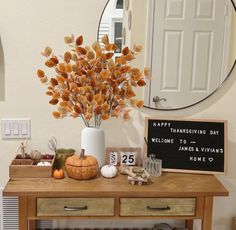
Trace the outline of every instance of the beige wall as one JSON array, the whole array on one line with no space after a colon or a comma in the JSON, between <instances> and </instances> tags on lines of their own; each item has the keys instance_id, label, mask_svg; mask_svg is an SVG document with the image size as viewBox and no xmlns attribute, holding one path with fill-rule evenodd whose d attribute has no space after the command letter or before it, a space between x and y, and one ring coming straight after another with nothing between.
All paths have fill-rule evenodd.
<instances>
[{"instance_id":1,"label":"beige wall","mask_svg":"<svg viewBox=\"0 0 236 230\"><path fill-rule=\"evenodd\" d=\"M231 35L231 46L230 44L231 49L229 61L229 68L232 64L232 62L233 64L235 60L236 48L236 41L235 43L236 39L236 15L234 12L232 15Z\"/></svg>"},{"instance_id":2,"label":"beige wall","mask_svg":"<svg viewBox=\"0 0 236 230\"><path fill-rule=\"evenodd\" d=\"M60 53L67 48L63 44L63 39L64 35L72 34L83 34L85 43L90 44L96 39L98 22L102 9L105 4L106 0L36 0L32 1L26 0L0 0L0 33L4 55L5 63L5 100L0 102L0 118L10 118L17 117L21 118L28 117L32 119L32 137L30 143L30 147L44 151L48 151L47 142L49 138L53 135L57 138L60 147L72 147L78 150L80 147L80 132L84 126L81 120L66 119L62 120L54 120L50 114L53 108L47 103L48 97L44 95L45 91L44 87L40 84L36 76L36 69L43 66L44 59L40 56L40 52L47 44L53 48L56 54ZM228 175L219 177L222 182L230 190L230 196L226 198L215 198L213 228L215 230L230 230L230 225L231 217L236 214L236 169L235 165L236 159L236 108L235 104L236 86L236 68L229 79L219 91L207 100L196 106L191 108L174 112L156 112L145 109L141 112L133 112L133 120L128 123L124 123L120 120L113 119L107 122L102 125L106 133L106 146L143 146L144 124L145 115L189 117L212 119L223 119L228 120ZM15 154L15 150L21 141L6 141L0 140L0 147L1 151L0 156L0 186L4 186L8 179L8 165Z\"/></svg>"}]
</instances>

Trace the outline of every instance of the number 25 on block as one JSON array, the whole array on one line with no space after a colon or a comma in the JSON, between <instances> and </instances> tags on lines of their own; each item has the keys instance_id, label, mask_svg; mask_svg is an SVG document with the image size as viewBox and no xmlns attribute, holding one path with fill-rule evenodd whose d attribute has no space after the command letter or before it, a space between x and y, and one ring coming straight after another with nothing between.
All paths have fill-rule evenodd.
<instances>
[{"instance_id":1,"label":"number 25 on block","mask_svg":"<svg viewBox=\"0 0 236 230\"><path fill-rule=\"evenodd\" d=\"M120 157L121 155L121 165L135 165L136 163L136 153L134 152L128 152L130 153L126 152L121 152Z\"/></svg>"}]
</instances>

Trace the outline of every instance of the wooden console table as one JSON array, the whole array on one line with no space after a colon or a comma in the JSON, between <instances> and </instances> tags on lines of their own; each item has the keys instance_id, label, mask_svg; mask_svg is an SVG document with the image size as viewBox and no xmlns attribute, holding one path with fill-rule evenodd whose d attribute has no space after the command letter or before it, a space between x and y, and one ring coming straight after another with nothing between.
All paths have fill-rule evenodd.
<instances>
[{"instance_id":1,"label":"wooden console table","mask_svg":"<svg viewBox=\"0 0 236 230\"><path fill-rule=\"evenodd\" d=\"M124 219L183 219L190 230L193 228L193 219L202 219L202 230L211 230L212 220L213 196L228 196L228 192L215 176L211 175L184 174L176 173L163 173L162 177L152 178L149 184L140 186L127 184L127 177L123 175L119 175L113 179L106 179L99 176L93 180L80 181L67 178L62 180L58 180L51 178L24 179L10 180L5 187L3 194L5 196L19 196L19 222L20 230L35 229L36 220L59 219L115 219L119 220Z\"/></svg>"}]
</instances>

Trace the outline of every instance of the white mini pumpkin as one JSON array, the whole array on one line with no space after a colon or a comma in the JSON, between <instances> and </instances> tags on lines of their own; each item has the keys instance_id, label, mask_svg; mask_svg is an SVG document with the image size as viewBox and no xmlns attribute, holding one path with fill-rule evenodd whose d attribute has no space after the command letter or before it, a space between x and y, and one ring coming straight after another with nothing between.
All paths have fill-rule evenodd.
<instances>
[{"instance_id":1,"label":"white mini pumpkin","mask_svg":"<svg viewBox=\"0 0 236 230\"><path fill-rule=\"evenodd\" d=\"M36 165L39 166L51 166L51 163L46 161L41 161L43 162L40 162Z\"/></svg>"},{"instance_id":2,"label":"white mini pumpkin","mask_svg":"<svg viewBox=\"0 0 236 230\"><path fill-rule=\"evenodd\" d=\"M103 177L108 178L112 178L116 176L117 172L117 168L114 166L110 165L106 165L101 168L101 173Z\"/></svg>"}]
</instances>

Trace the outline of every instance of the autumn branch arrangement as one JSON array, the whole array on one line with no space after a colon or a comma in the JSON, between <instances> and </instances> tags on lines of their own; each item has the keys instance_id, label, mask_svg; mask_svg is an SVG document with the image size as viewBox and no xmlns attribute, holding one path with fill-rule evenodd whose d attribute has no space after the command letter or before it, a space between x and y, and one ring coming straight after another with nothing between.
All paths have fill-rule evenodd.
<instances>
[{"instance_id":1,"label":"autumn branch arrangement","mask_svg":"<svg viewBox=\"0 0 236 230\"><path fill-rule=\"evenodd\" d=\"M102 38L102 42L95 42L90 46L83 46L83 35L76 38L72 35L64 38L65 42L71 50L65 52L63 56L56 56L50 47L46 47L42 54L46 59L45 66L53 71L53 76L49 77L42 69L37 69L37 75L41 82L47 86L46 95L50 96L49 103L57 106L57 110L52 112L53 116L58 119L70 116L74 118L81 117L87 127L100 127L102 121L114 117L121 117L125 120L130 120L130 107L139 108L143 107L143 100L137 99L134 91L134 87L142 87L146 85L146 81L150 79L150 71L147 67L142 70L131 66L130 62L135 59L137 54L141 51L142 47L138 45L134 45L132 49L124 47L119 57L114 58L114 54L117 48L117 45L109 43L109 39L107 35Z\"/></svg>"}]
</instances>

